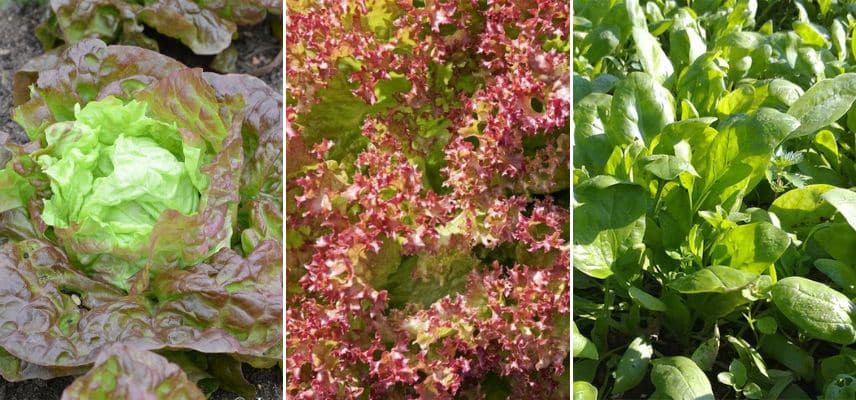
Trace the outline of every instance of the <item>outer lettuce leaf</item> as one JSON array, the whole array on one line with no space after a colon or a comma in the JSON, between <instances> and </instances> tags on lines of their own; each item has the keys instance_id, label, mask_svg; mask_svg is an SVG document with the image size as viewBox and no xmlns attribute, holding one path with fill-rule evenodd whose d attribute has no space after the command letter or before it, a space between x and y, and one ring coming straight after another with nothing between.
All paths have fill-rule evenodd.
<instances>
[{"instance_id":1,"label":"outer lettuce leaf","mask_svg":"<svg viewBox=\"0 0 856 400\"><path fill-rule=\"evenodd\" d=\"M186 69L162 79L139 94L137 98L148 103L151 108L151 115L155 118L164 122L173 123L180 129L186 129L198 137L191 137L191 141L207 147L215 152L220 152L223 147L223 142L229 134L234 120L241 121L240 115L234 115L233 109L241 109L243 105L241 101L235 98L221 99L216 98L214 90L204 79L200 69L192 70Z\"/></svg>"},{"instance_id":2,"label":"outer lettuce leaf","mask_svg":"<svg viewBox=\"0 0 856 400\"><path fill-rule=\"evenodd\" d=\"M48 20L37 28L36 33L45 48L51 48L60 40L70 43L74 43L82 39L95 37L105 40L114 40L117 36L121 37L124 44L153 48L157 49L157 43L143 34L143 27L130 17L135 13L135 4L110 0L53 0L50 5L53 13Z\"/></svg>"},{"instance_id":3,"label":"outer lettuce leaf","mask_svg":"<svg viewBox=\"0 0 856 400\"><path fill-rule=\"evenodd\" d=\"M199 6L196 2L185 0L159 0L139 10L137 16L141 22L156 29L160 33L168 36L177 38L195 53L205 55L216 54L228 48L232 37L236 30L236 25L212 11Z\"/></svg>"},{"instance_id":4,"label":"outer lettuce leaf","mask_svg":"<svg viewBox=\"0 0 856 400\"><path fill-rule=\"evenodd\" d=\"M111 398L133 400L203 400L207 397L189 380L187 375L176 365L159 355L120 344L114 344L100 351L93 368L66 388L61 400L82 400Z\"/></svg>"},{"instance_id":5,"label":"outer lettuce leaf","mask_svg":"<svg viewBox=\"0 0 856 400\"><path fill-rule=\"evenodd\" d=\"M113 286L90 278L70 265L62 250L44 241L27 240L0 246L0 273L7 277L0 285L0 346L17 359L40 366L64 368L53 372L57 373L93 363L99 349L112 343L122 343L144 350L187 349L208 353L228 353L242 357L260 366L270 366L281 357L282 286L281 281L282 250L276 241L265 241L245 259L230 249L223 249L208 262L187 269L165 271L154 278L151 289L143 293L128 295Z\"/></svg>"},{"instance_id":6,"label":"outer lettuce leaf","mask_svg":"<svg viewBox=\"0 0 856 400\"><path fill-rule=\"evenodd\" d=\"M16 173L10 170L0 170L0 212L2 212L17 208L25 207L29 198L35 189L22 177Z\"/></svg>"},{"instance_id":7,"label":"outer lettuce leaf","mask_svg":"<svg viewBox=\"0 0 856 400\"><path fill-rule=\"evenodd\" d=\"M5 380L11 382L16 382L31 379L41 379L45 380L60 376L75 375L79 375L85 373L86 367L63 368L65 367L47 367L30 363L19 359L14 356L0 346L0 376Z\"/></svg>"},{"instance_id":8,"label":"outer lettuce leaf","mask_svg":"<svg viewBox=\"0 0 856 400\"><path fill-rule=\"evenodd\" d=\"M282 335L282 270L283 256L280 242L269 240L261 242L245 259L230 249L224 249L210 259L207 264L200 264L188 269L175 269L159 274L152 282L152 291L159 300L157 320L180 317L187 325L214 326L224 330L239 339L240 351L232 351L239 356L254 357L254 365L270 365L281 357Z\"/></svg>"},{"instance_id":9,"label":"outer lettuce leaf","mask_svg":"<svg viewBox=\"0 0 856 400\"><path fill-rule=\"evenodd\" d=\"M213 87L218 100L224 99L230 96L241 96L244 100L244 120L241 133L242 138L244 163L240 178L241 210L239 210L239 226L243 251L248 254L261 240L275 239L281 242L283 229L282 205L283 193L283 160L282 114L283 104L281 95L259 79L237 74L222 75L204 72L204 77Z\"/></svg>"},{"instance_id":10,"label":"outer lettuce leaf","mask_svg":"<svg viewBox=\"0 0 856 400\"><path fill-rule=\"evenodd\" d=\"M204 72L204 77L214 89L218 100L228 96L239 95L243 97L245 114L242 135L244 150L244 169L241 175L240 190L243 203L260 193L273 194L277 200L283 198L282 185L283 171L282 154L283 150L282 95L259 79L245 75L233 74L222 75Z\"/></svg>"}]
</instances>

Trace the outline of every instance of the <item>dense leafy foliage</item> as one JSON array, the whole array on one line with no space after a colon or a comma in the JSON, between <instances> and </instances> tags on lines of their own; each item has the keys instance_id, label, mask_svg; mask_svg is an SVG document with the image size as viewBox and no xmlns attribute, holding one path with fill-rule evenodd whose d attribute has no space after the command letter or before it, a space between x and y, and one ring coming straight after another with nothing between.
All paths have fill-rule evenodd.
<instances>
[{"instance_id":1,"label":"dense leafy foliage","mask_svg":"<svg viewBox=\"0 0 856 400\"><path fill-rule=\"evenodd\" d=\"M286 392L292 399L517 398L566 398L569 394L569 195L570 137L569 4L562 1L430 1L287 1L286 39L288 88L286 160L287 286Z\"/></svg>"},{"instance_id":2,"label":"dense leafy foliage","mask_svg":"<svg viewBox=\"0 0 856 400\"><path fill-rule=\"evenodd\" d=\"M219 75L188 68L164 55L137 47L113 46L88 38L58 53L50 53L30 61L15 75L15 119L27 132L29 143L5 143L0 159L0 235L5 239L0 251L0 373L6 381L46 378L89 372L67 389L64 398L199 399L222 384L250 398L254 391L239 372L241 361L260 367L276 366L282 355L282 97L258 79L243 75Z\"/></svg>"},{"instance_id":3,"label":"dense leafy foliage","mask_svg":"<svg viewBox=\"0 0 856 400\"><path fill-rule=\"evenodd\" d=\"M50 16L37 30L36 34L47 50L62 44L73 44L88 38L97 38L106 42L138 46L158 51L158 42L152 35L151 31L179 41L197 55L219 55L213 66L230 64L230 59L237 56L236 51L230 47L238 26L253 25L264 21L268 14L280 15L282 11L282 0L232 0L210 1L182 0L50 0Z\"/></svg>"},{"instance_id":4,"label":"dense leafy foliage","mask_svg":"<svg viewBox=\"0 0 856 400\"><path fill-rule=\"evenodd\" d=\"M851 189L856 183L856 15L850 2L834 1L724 0L696 1L585 0L575 2L573 65L574 143L574 390L579 399L621 393L628 398L712 399L717 398L783 399L853 399L856 393L856 307L851 299L856 295L856 193Z\"/></svg>"}]
</instances>

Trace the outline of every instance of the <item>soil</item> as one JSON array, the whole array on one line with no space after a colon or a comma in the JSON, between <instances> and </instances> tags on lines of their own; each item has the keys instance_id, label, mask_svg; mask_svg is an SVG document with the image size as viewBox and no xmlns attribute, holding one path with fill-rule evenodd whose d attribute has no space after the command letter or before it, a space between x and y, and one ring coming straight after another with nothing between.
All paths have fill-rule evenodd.
<instances>
[{"instance_id":1,"label":"soil","mask_svg":"<svg viewBox=\"0 0 856 400\"><path fill-rule=\"evenodd\" d=\"M45 15L45 9L33 6L24 7L12 5L5 9L0 9L0 139L3 132L9 133L14 141L19 142L26 138L24 132L16 123L11 120L11 95L12 81L15 71L30 59L42 53L43 48L33 33L36 27Z\"/></svg>"},{"instance_id":2,"label":"soil","mask_svg":"<svg viewBox=\"0 0 856 400\"><path fill-rule=\"evenodd\" d=\"M5 8L0 7L0 139L7 133L15 142L22 142L26 140L24 132L11 118L11 91L12 81L15 71L30 59L42 53L43 49L33 33L35 28L46 16L46 8L32 5L21 6L12 4ZM271 35L270 24L268 22L251 27L239 29L239 38L233 42L239 55L236 73L250 73L263 68L274 60L280 49L280 42ZM59 399L64 389L73 381L72 376L45 381L37 379L14 383L10 383L0 378L0 400L46 400ZM245 378L257 388L256 398L247 400L271 400L283 398L282 373L279 368L260 370L244 365ZM259 77L278 91L282 89L283 75L281 66L275 66L271 71ZM240 396L220 389L211 396L211 400L237 400ZM170 55L192 66L205 67L200 61L177 52Z\"/></svg>"}]
</instances>

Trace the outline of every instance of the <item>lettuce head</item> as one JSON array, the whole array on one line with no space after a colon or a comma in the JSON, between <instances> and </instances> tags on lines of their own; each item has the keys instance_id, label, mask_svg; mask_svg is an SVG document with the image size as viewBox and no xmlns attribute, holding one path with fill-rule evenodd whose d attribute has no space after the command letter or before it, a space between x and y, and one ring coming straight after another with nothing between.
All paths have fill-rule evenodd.
<instances>
[{"instance_id":1,"label":"lettuce head","mask_svg":"<svg viewBox=\"0 0 856 400\"><path fill-rule=\"evenodd\" d=\"M11 381L89 373L67 391L68 398L81 398L81 393L124 399L128 385L107 388L90 385L90 380L117 374L152 390L162 384L200 396L194 385L202 381L207 392L216 381L249 398L253 392L240 375L240 364L245 361L257 367L270 367L282 360L282 96L262 81L246 75L220 75L189 68L156 52L129 46L108 46L99 40L89 39L33 60L15 74L13 119L27 132L28 143L5 142L0 149L0 276L0 375ZM147 355L127 359L130 353Z\"/></svg>"}]
</instances>

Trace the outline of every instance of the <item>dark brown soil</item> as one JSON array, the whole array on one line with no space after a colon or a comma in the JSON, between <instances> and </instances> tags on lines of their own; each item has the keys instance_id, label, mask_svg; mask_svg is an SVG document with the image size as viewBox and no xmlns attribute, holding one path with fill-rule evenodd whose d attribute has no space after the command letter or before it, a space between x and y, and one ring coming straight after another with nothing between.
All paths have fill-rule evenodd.
<instances>
[{"instance_id":1,"label":"dark brown soil","mask_svg":"<svg viewBox=\"0 0 856 400\"><path fill-rule=\"evenodd\" d=\"M42 53L42 46L32 32L43 18L45 10L41 8L32 6L23 7L12 5L5 9L0 9L0 132L5 132L11 135L14 140L19 142L26 137L23 131L16 123L11 120L11 93L12 81L15 71L30 59Z\"/></svg>"},{"instance_id":2,"label":"dark brown soil","mask_svg":"<svg viewBox=\"0 0 856 400\"><path fill-rule=\"evenodd\" d=\"M20 142L26 140L25 132L10 118L12 78L16 70L31 58L41 54L43 49L33 33L35 28L45 16L45 9L37 6L25 6L13 5L3 8L4 1L0 0L0 138L4 132L12 136L13 140ZM280 42L271 35L269 24L262 24L239 31L240 37L233 43L239 54L237 65L237 73L247 73L263 67L272 61L279 51ZM0 400L46 400L59 399L64 389L74 380L70 377L44 381L39 379L13 383L6 382L0 377ZM270 400L283 399L282 371L278 368L264 370L254 369L245 365L244 371L246 378L257 387L256 399L245 400ZM259 77L277 90L281 90L283 80L282 67L277 67L268 73ZM236 400L240 396L220 389L212 395L211 400Z\"/></svg>"}]
</instances>

